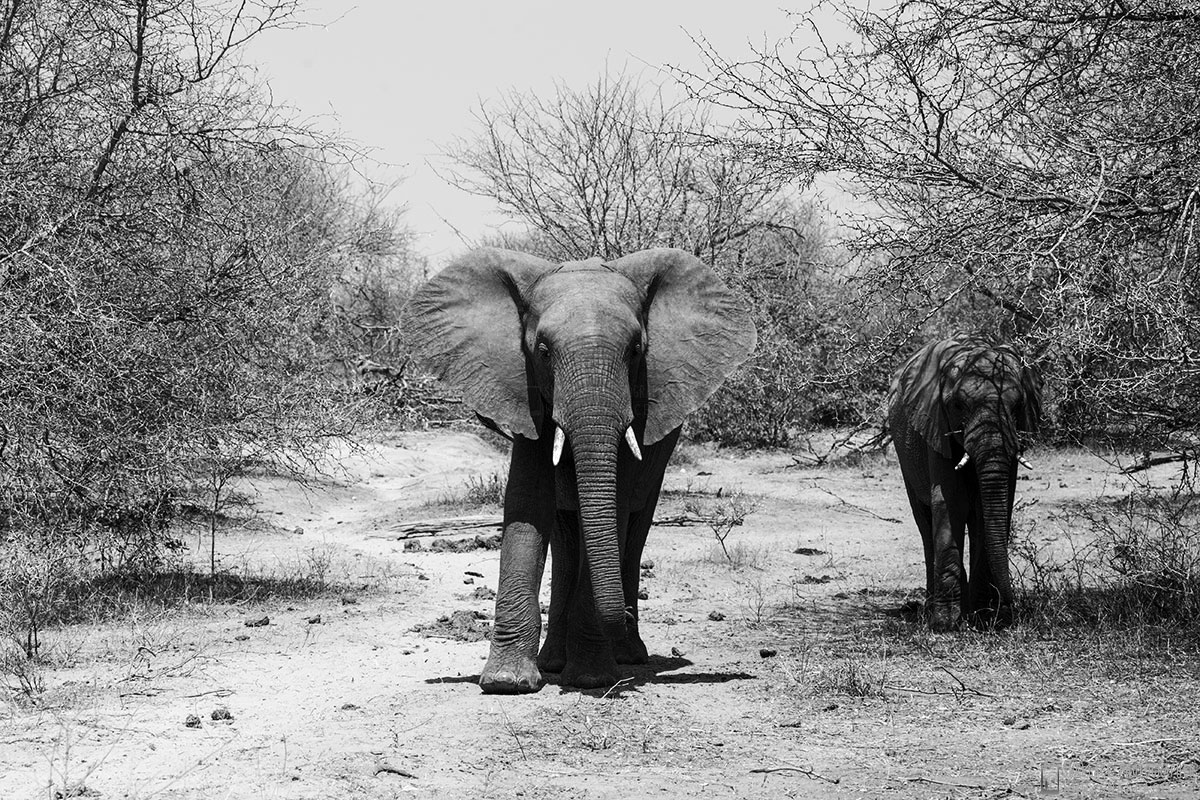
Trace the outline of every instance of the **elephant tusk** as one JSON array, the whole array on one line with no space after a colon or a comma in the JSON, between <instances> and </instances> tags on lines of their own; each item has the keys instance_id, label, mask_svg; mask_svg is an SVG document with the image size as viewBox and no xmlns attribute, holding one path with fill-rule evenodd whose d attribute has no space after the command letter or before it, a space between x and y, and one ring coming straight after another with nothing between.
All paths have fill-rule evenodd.
<instances>
[{"instance_id":1,"label":"elephant tusk","mask_svg":"<svg viewBox=\"0 0 1200 800\"><path fill-rule=\"evenodd\" d=\"M961 470L963 468L967 465L970 458L969 453L964 453L964 455L960 461L954 466L955 471Z\"/></svg>"},{"instance_id":2,"label":"elephant tusk","mask_svg":"<svg viewBox=\"0 0 1200 800\"><path fill-rule=\"evenodd\" d=\"M560 461L565 440L565 434L560 427L556 426L553 445L552 458L552 465L557 466Z\"/></svg>"},{"instance_id":3,"label":"elephant tusk","mask_svg":"<svg viewBox=\"0 0 1200 800\"><path fill-rule=\"evenodd\" d=\"M1018 454L1017 459L1019 464L1027 469L1033 469L1033 467L1026 459L1019 455Z\"/></svg>"},{"instance_id":4,"label":"elephant tusk","mask_svg":"<svg viewBox=\"0 0 1200 800\"><path fill-rule=\"evenodd\" d=\"M632 426L630 426L625 433L625 439L635 459L642 461L642 456Z\"/></svg>"}]
</instances>

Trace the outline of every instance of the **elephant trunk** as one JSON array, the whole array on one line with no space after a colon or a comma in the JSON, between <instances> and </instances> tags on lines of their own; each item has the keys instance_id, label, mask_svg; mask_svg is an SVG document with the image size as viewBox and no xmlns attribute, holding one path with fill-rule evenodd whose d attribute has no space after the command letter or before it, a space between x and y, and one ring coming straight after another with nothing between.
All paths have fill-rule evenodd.
<instances>
[{"instance_id":1,"label":"elephant trunk","mask_svg":"<svg viewBox=\"0 0 1200 800\"><path fill-rule=\"evenodd\" d=\"M583 544L596 609L601 626L611 638L618 638L624 634L625 604L621 578L616 487L616 462L620 436L615 428L602 424L591 424L576 428L571 440L574 453Z\"/></svg>"},{"instance_id":2,"label":"elephant trunk","mask_svg":"<svg viewBox=\"0 0 1200 800\"><path fill-rule=\"evenodd\" d=\"M595 606L601 627L611 640L624 637L625 605L621 576L619 527L617 515L617 463L625 432L632 421L631 402L624 365L619 353L582 353L574 363L587 366L571 369L572 364L565 364L555 375L555 416L565 430L573 454L584 554L590 578Z\"/></svg>"},{"instance_id":3,"label":"elephant trunk","mask_svg":"<svg viewBox=\"0 0 1200 800\"><path fill-rule=\"evenodd\" d=\"M980 500L984 523L984 552L991 578L991 590L996 600L996 615L993 622L998 626L1007 625L1011 620L1013 600L1008 554L1011 519L1011 475L1013 468L1012 458L994 457L985 458L977 464Z\"/></svg>"}]
</instances>

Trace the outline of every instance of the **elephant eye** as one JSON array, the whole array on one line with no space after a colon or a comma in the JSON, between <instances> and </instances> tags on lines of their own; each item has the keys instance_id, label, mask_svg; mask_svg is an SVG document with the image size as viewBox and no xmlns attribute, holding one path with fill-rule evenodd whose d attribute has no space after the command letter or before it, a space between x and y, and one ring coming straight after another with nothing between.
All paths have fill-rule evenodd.
<instances>
[{"instance_id":1,"label":"elephant eye","mask_svg":"<svg viewBox=\"0 0 1200 800\"><path fill-rule=\"evenodd\" d=\"M548 345L545 341L539 341L536 348L538 354L541 359L548 362L550 358L550 349Z\"/></svg>"}]
</instances>

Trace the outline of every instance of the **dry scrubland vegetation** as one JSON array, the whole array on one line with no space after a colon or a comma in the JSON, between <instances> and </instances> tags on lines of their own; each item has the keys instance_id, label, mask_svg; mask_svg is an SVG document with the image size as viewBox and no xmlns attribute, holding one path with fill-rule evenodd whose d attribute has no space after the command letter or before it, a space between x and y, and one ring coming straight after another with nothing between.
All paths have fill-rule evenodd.
<instances>
[{"instance_id":1,"label":"dry scrubland vegetation","mask_svg":"<svg viewBox=\"0 0 1200 800\"><path fill-rule=\"evenodd\" d=\"M739 579L747 624L779 632L790 689L824 708L832 697L905 697L912 674L986 664L987 686L949 682L946 698L961 706L1002 695L1006 687L1116 681L1151 686L1196 675L1200 532L1194 473L1200 396L1200 301L1195 242L1200 162L1200 12L1180 3L972 3L844 13L853 39L831 50L807 50L787 39L744 60L696 42L709 61L704 74L677 73L686 101L621 75L540 98L517 92L482 104L475 133L445 145L448 180L495 200L527 233L493 241L559 260L670 245L696 252L750 299L760 333L760 351L687 426L690 439L738 448L783 448L815 472L881 469L861 447L872 431L891 369L918 344L940 334L975 332L1015 341L1047 375L1047 413L1040 445L1177 459L1168 481L1160 465L1123 491L1039 514L1037 491L1023 489L1013 550L1022 589L1020 626L1007 634L932 636L908 618L789 617L792 600L753 579L778 554L738 536L768 506L749 489L731 495L684 487L666 508L711 532L710 558ZM55 670L73 662L68 636L47 647L44 634L82 623L140 619L175 609L338 596L357 584L322 550L268 571L221 557L220 535L256 519L235 487L252 478L323 482L345 449L382 426L415 429L470 425L467 413L422 376L409 373L396 324L406 295L425 269L386 193L357 176L365 156L274 109L241 60L256 33L295 21L295 3L11 1L0 5L0 630L0 674L12 709L44 706ZM490 472L430 502L455 511L496 503L503 478ZM815 174L838 175L860 199L838 216L806 188ZM1167 783L1195 772L1196 743L1181 737L1159 747ZM599 751L614 745L601 710L589 729L567 732ZM860 588L904 609L906 586ZM385 570L366 590L393 585ZM1058 712L1032 705L1017 717Z\"/></svg>"}]
</instances>

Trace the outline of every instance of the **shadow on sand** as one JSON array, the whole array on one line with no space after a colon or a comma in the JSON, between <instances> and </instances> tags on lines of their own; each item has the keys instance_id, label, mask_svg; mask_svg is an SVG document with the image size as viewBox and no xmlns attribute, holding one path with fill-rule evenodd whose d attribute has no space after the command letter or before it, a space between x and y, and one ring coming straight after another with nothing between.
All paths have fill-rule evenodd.
<instances>
[{"instance_id":1,"label":"shadow on sand","mask_svg":"<svg viewBox=\"0 0 1200 800\"><path fill-rule=\"evenodd\" d=\"M625 677L611 688L581 689L559 685L559 675L543 673L544 683L542 687L557 686L562 694L582 694L597 697L615 697L648 684L658 685L681 684L713 684L741 680L753 680L758 676L743 672L676 672L694 665L687 658L652 655L646 665L622 665ZM478 683L479 674L460 676L427 678L424 683L437 684Z\"/></svg>"}]
</instances>

